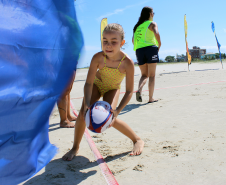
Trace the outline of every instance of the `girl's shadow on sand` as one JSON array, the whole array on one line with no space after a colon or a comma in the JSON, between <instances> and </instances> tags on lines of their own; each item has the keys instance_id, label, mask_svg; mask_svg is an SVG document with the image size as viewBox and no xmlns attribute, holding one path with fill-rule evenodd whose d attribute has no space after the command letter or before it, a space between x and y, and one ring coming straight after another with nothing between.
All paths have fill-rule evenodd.
<instances>
[{"instance_id":1,"label":"girl's shadow on sand","mask_svg":"<svg viewBox=\"0 0 226 185\"><path fill-rule=\"evenodd\" d=\"M24 183L23 185L36 184L41 184L48 185L46 184L63 185L75 185L80 183L87 179L89 177L96 174L97 172L98 171L94 170L89 169L91 168L99 165L96 161L92 162L87 158L83 156L78 156L71 161L64 161L61 159L57 159L53 160L49 163L47 165L45 168L45 172L43 174L35 176ZM104 159L105 162L109 162L125 156L125 155L129 155L130 152L126 152L124 153L118 154L113 156L109 156Z\"/></svg>"},{"instance_id":2,"label":"girl's shadow on sand","mask_svg":"<svg viewBox=\"0 0 226 185\"><path fill-rule=\"evenodd\" d=\"M126 114L126 113L131 111L131 110L139 108L139 107L147 105L147 103L142 103L144 104L130 104L126 105L122 111L121 111L119 115L121 115Z\"/></svg>"}]
</instances>

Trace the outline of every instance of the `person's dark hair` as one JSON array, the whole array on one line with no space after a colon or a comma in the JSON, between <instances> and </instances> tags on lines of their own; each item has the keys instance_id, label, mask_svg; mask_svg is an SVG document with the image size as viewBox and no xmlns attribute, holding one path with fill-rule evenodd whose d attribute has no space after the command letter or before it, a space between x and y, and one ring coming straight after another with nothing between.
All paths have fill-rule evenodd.
<instances>
[{"instance_id":1,"label":"person's dark hair","mask_svg":"<svg viewBox=\"0 0 226 185\"><path fill-rule=\"evenodd\" d=\"M148 20L149 20L150 16L150 12L151 14L153 12L153 8L147 6L143 8L141 12L141 14L137 23L134 27L133 32L135 33L136 30L138 26Z\"/></svg>"}]
</instances>

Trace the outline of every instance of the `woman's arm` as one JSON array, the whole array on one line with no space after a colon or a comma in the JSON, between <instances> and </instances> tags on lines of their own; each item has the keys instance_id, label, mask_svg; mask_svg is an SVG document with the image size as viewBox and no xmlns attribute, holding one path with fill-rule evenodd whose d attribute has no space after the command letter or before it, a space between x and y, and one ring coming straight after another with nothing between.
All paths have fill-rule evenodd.
<instances>
[{"instance_id":1,"label":"woman's arm","mask_svg":"<svg viewBox=\"0 0 226 185\"><path fill-rule=\"evenodd\" d=\"M158 42L159 46L158 45L158 50L159 50L161 46L161 42L160 35L158 29L157 23L153 22L152 22L149 27L150 30L154 32L155 37Z\"/></svg>"},{"instance_id":2,"label":"woman's arm","mask_svg":"<svg viewBox=\"0 0 226 185\"><path fill-rule=\"evenodd\" d=\"M97 69L98 69L98 65L99 65L98 61L100 54L101 53L98 53L94 55L91 61L91 62L87 76L87 77L84 87L84 111L86 111L89 106L90 108L90 104L92 92L93 84Z\"/></svg>"}]
</instances>

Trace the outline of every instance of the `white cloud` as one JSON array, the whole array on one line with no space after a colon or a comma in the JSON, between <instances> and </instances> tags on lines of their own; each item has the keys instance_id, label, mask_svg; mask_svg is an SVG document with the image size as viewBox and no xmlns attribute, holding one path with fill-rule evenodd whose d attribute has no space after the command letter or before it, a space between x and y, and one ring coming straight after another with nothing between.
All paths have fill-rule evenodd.
<instances>
[{"instance_id":1,"label":"white cloud","mask_svg":"<svg viewBox=\"0 0 226 185\"><path fill-rule=\"evenodd\" d=\"M126 7L121 9L117 9L112 12L108 13L104 15L99 16L97 19L97 21L99 21L103 18L111 16L117 14L124 12L125 10L131 8L145 3L151 0L146 0L148 1L144 1L140 3L132 5L126 6Z\"/></svg>"}]
</instances>

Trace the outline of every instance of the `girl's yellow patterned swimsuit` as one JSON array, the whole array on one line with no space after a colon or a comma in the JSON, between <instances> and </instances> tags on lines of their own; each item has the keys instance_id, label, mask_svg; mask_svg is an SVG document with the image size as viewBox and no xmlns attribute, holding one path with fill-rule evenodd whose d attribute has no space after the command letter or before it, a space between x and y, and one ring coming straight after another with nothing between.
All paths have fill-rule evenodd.
<instances>
[{"instance_id":1,"label":"girl's yellow patterned swimsuit","mask_svg":"<svg viewBox=\"0 0 226 185\"><path fill-rule=\"evenodd\" d=\"M119 64L117 68L110 68L106 66L106 57L105 55L104 62L104 66L103 68L99 70L99 72L101 76L101 80L99 79L95 76L94 83L98 88L99 91L102 97L105 93L111 90L118 89L120 89L120 85L122 81L126 74L124 74L119 71L119 66L120 68L121 63L125 57L125 55L122 59Z\"/></svg>"}]
</instances>

